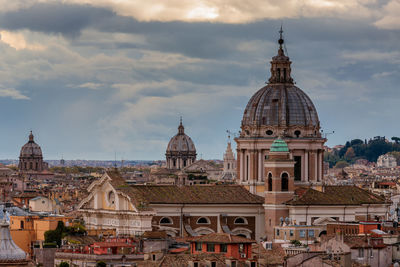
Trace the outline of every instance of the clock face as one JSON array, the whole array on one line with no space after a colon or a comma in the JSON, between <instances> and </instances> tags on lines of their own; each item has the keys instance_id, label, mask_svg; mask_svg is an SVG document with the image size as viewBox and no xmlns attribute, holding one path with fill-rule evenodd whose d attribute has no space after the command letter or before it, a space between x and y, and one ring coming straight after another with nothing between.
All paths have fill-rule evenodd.
<instances>
[{"instance_id":1,"label":"clock face","mask_svg":"<svg viewBox=\"0 0 400 267\"><path fill-rule=\"evenodd\" d=\"M115 195L113 191L110 191L108 194L108 200L111 205L113 205L115 202Z\"/></svg>"}]
</instances>

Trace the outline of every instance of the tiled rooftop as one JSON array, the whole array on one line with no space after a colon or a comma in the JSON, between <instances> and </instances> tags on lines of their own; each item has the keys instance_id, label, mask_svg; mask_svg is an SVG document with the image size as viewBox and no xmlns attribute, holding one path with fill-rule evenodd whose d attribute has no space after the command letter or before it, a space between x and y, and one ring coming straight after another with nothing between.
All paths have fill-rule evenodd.
<instances>
[{"instance_id":1,"label":"tiled rooftop","mask_svg":"<svg viewBox=\"0 0 400 267\"><path fill-rule=\"evenodd\" d=\"M311 188L304 192L304 190L300 189L302 192L298 194L298 198L294 198L286 203L292 205L350 205L373 204L381 204L385 203L385 199L355 186L324 186L323 192L316 190Z\"/></svg>"}]
</instances>

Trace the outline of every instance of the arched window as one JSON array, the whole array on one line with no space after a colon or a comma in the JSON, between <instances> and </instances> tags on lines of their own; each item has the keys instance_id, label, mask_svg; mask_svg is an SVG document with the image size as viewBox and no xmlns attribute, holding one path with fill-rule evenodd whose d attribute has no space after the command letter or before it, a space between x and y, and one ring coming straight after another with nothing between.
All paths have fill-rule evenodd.
<instances>
[{"instance_id":1,"label":"arched window","mask_svg":"<svg viewBox=\"0 0 400 267\"><path fill-rule=\"evenodd\" d=\"M188 160L184 159L183 164L184 167L186 167L187 163L187 161Z\"/></svg>"},{"instance_id":2,"label":"arched window","mask_svg":"<svg viewBox=\"0 0 400 267\"><path fill-rule=\"evenodd\" d=\"M272 191L272 175L270 172L268 175L268 191Z\"/></svg>"},{"instance_id":3,"label":"arched window","mask_svg":"<svg viewBox=\"0 0 400 267\"><path fill-rule=\"evenodd\" d=\"M112 205L115 203L115 195L113 191L110 191L108 194L108 200L111 206Z\"/></svg>"},{"instance_id":4,"label":"arched window","mask_svg":"<svg viewBox=\"0 0 400 267\"><path fill-rule=\"evenodd\" d=\"M229 171L230 167L230 163L227 164L227 168Z\"/></svg>"},{"instance_id":5,"label":"arched window","mask_svg":"<svg viewBox=\"0 0 400 267\"><path fill-rule=\"evenodd\" d=\"M160 219L160 224L172 224L172 220L171 219L167 217L164 217Z\"/></svg>"},{"instance_id":6,"label":"arched window","mask_svg":"<svg viewBox=\"0 0 400 267\"><path fill-rule=\"evenodd\" d=\"M288 174L286 173L282 173L281 176L281 191L288 191L288 185L289 187L288 182L289 182L288 179Z\"/></svg>"},{"instance_id":7,"label":"arched window","mask_svg":"<svg viewBox=\"0 0 400 267\"><path fill-rule=\"evenodd\" d=\"M173 166L176 167L176 159L173 159Z\"/></svg>"},{"instance_id":8,"label":"arched window","mask_svg":"<svg viewBox=\"0 0 400 267\"><path fill-rule=\"evenodd\" d=\"M197 224L210 224L210 222L208 218L204 217L200 217L197 221Z\"/></svg>"},{"instance_id":9,"label":"arched window","mask_svg":"<svg viewBox=\"0 0 400 267\"><path fill-rule=\"evenodd\" d=\"M248 224L246 219L242 217L238 217L234 220L234 224Z\"/></svg>"}]
</instances>

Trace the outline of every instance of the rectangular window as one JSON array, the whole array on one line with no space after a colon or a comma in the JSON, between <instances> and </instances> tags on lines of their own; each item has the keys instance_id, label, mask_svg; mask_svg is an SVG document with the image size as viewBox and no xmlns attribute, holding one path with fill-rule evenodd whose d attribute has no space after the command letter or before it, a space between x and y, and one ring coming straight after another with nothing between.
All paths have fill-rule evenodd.
<instances>
[{"instance_id":1,"label":"rectangular window","mask_svg":"<svg viewBox=\"0 0 400 267\"><path fill-rule=\"evenodd\" d=\"M207 243L207 252L215 252L215 244L209 243Z\"/></svg>"},{"instance_id":2,"label":"rectangular window","mask_svg":"<svg viewBox=\"0 0 400 267\"><path fill-rule=\"evenodd\" d=\"M359 248L358 255L359 253L358 257L364 257L364 248Z\"/></svg>"},{"instance_id":3,"label":"rectangular window","mask_svg":"<svg viewBox=\"0 0 400 267\"><path fill-rule=\"evenodd\" d=\"M276 235L279 236L280 234L280 229L277 229L276 231Z\"/></svg>"},{"instance_id":4,"label":"rectangular window","mask_svg":"<svg viewBox=\"0 0 400 267\"><path fill-rule=\"evenodd\" d=\"M301 156L294 156L295 165L294 168L294 180L297 181L301 181L301 171L302 173L301 164Z\"/></svg>"},{"instance_id":5,"label":"rectangular window","mask_svg":"<svg viewBox=\"0 0 400 267\"><path fill-rule=\"evenodd\" d=\"M314 231L315 230L309 230L308 235L310 237L314 237L315 236Z\"/></svg>"},{"instance_id":6,"label":"rectangular window","mask_svg":"<svg viewBox=\"0 0 400 267\"><path fill-rule=\"evenodd\" d=\"M199 267L199 266L198 262L194 262L193 265L193 267Z\"/></svg>"},{"instance_id":7,"label":"rectangular window","mask_svg":"<svg viewBox=\"0 0 400 267\"><path fill-rule=\"evenodd\" d=\"M239 244L239 253L244 253L244 244Z\"/></svg>"},{"instance_id":8,"label":"rectangular window","mask_svg":"<svg viewBox=\"0 0 400 267\"><path fill-rule=\"evenodd\" d=\"M294 231L292 230L291 229L289 233L291 238L292 237L294 236Z\"/></svg>"},{"instance_id":9,"label":"rectangular window","mask_svg":"<svg viewBox=\"0 0 400 267\"><path fill-rule=\"evenodd\" d=\"M200 242L196 242L195 245L195 251L202 251L202 243Z\"/></svg>"},{"instance_id":10,"label":"rectangular window","mask_svg":"<svg viewBox=\"0 0 400 267\"><path fill-rule=\"evenodd\" d=\"M211 267L216 267L216 262L211 262Z\"/></svg>"},{"instance_id":11,"label":"rectangular window","mask_svg":"<svg viewBox=\"0 0 400 267\"><path fill-rule=\"evenodd\" d=\"M300 238L305 238L306 232L306 230L300 230L299 233Z\"/></svg>"},{"instance_id":12,"label":"rectangular window","mask_svg":"<svg viewBox=\"0 0 400 267\"><path fill-rule=\"evenodd\" d=\"M227 245L225 244L221 244L220 247L220 252L222 252L226 253L227 251Z\"/></svg>"},{"instance_id":13,"label":"rectangular window","mask_svg":"<svg viewBox=\"0 0 400 267\"><path fill-rule=\"evenodd\" d=\"M256 267L256 262L251 262L251 266L250 264L251 267Z\"/></svg>"}]
</instances>

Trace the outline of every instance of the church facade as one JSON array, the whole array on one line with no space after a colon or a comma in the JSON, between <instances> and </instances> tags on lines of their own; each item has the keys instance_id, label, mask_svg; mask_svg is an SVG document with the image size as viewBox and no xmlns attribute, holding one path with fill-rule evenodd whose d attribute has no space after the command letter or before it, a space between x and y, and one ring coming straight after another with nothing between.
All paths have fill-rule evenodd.
<instances>
[{"instance_id":1,"label":"church facade","mask_svg":"<svg viewBox=\"0 0 400 267\"><path fill-rule=\"evenodd\" d=\"M78 209L84 220L88 230L100 230L115 229L117 234L138 235L146 231L159 230L166 231L169 236L174 237L196 236L211 233L229 233L259 240L264 234L264 217L263 198L252 194L242 186L234 185L220 185L216 186L204 185L189 186L165 185L127 185L118 171L107 171L99 180L94 182L88 189L88 196L79 204Z\"/></svg>"}]
</instances>

